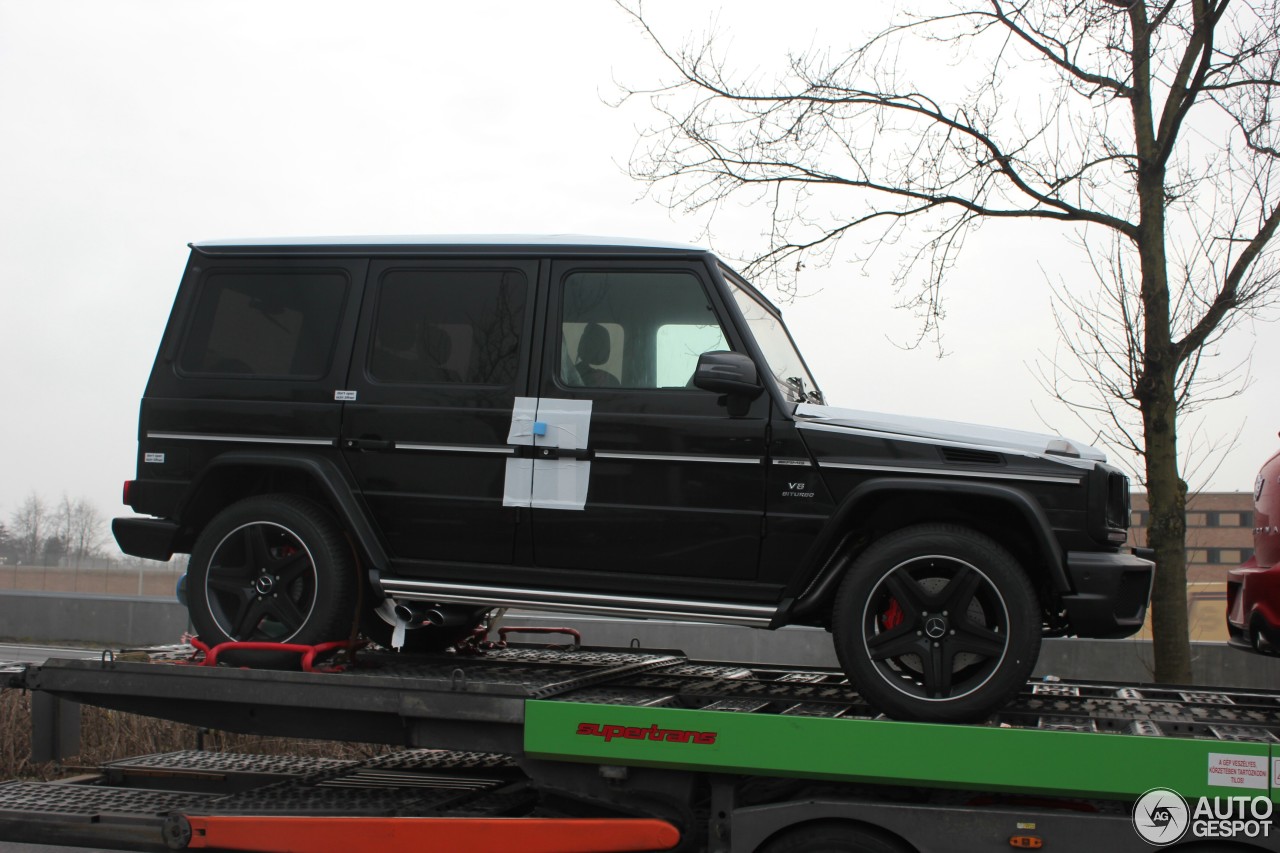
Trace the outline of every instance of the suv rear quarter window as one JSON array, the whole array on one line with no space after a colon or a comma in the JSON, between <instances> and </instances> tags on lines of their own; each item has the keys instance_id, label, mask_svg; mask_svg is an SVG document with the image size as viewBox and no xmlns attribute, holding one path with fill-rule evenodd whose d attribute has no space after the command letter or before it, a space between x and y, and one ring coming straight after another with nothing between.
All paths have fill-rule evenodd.
<instances>
[{"instance_id":1,"label":"suv rear quarter window","mask_svg":"<svg viewBox=\"0 0 1280 853\"><path fill-rule=\"evenodd\" d=\"M332 358L336 332L340 324L349 286L348 276L342 271L270 271L229 270L210 273L201 286L195 311L177 361L180 372L187 375L216 375L317 380L327 375Z\"/></svg>"}]
</instances>

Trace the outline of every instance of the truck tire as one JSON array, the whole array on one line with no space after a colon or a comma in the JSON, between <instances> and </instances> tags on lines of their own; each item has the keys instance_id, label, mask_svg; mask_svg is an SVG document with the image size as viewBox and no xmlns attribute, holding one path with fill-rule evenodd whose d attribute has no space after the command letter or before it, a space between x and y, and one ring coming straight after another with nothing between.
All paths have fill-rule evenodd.
<instances>
[{"instance_id":1,"label":"truck tire","mask_svg":"<svg viewBox=\"0 0 1280 853\"><path fill-rule=\"evenodd\" d=\"M248 498L232 505L214 517L198 537L189 562L187 591L191 621L200 639L211 646L230 641L243 641L312 644L348 638L355 615L356 570L351 548L336 521L317 504L293 495L278 494ZM242 651L223 658L229 662L265 666L295 666L300 658L297 654Z\"/></svg>"},{"instance_id":2,"label":"truck tire","mask_svg":"<svg viewBox=\"0 0 1280 853\"><path fill-rule=\"evenodd\" d=\"M944 722L982 720L1011 701L1025 684L1038 658L1042 627L1041 607L1029 579L1012 555L990 537L957 525L929 524L902 529L877 540L855 560L838 590L833 611L833 632L837 654L845 671L864 699L873 707L896 719Z\"/></svg>"}]
</instances>

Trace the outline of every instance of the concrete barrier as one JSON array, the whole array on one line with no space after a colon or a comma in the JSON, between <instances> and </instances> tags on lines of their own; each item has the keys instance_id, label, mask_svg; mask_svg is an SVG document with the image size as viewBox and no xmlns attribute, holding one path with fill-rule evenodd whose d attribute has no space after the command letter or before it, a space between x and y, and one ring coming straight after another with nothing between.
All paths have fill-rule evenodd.
<instances>
[{"instance_id":1,"label":"concrete barrier","mask_svg":"<svg viewBox=\"0 0 1280 853\"><path fill-rule=\"evenodd\" d=\"M0 594L0 638L38 643L82 643L119 647L176 643L187 629L187 611L173 599L149 597L105 597L82 593L6 591Z\"/></svg>"},{"instance_id":2,"label":"concrete barrier","mask_svg":"<svg viewBox=\"0 0 1280 853\"><path fill-rule=\"evenodd\" d=\"M740 627L642 620L620 620L512 612L502 622L509 626L563 626L581 631L585 644L681 650L692 658L783 666L794 665L839 668L828 633L818 629L794 627L772 632ZM89 643L121 647L176 643L188 627L185 609L169 598L105 597L80 594L5 591L0 594L0 638L43 643ZM1073 679L1146 683L1152 682L1151 644L1143 641L1057 639L1044 642L1035 674ZM1193 685L1239 688L1280 689L1280 659L1248 654L1219 643L1193 642ZM514 635L512 641L559 642L556 638Z\"/></svg>"}]
</instances>

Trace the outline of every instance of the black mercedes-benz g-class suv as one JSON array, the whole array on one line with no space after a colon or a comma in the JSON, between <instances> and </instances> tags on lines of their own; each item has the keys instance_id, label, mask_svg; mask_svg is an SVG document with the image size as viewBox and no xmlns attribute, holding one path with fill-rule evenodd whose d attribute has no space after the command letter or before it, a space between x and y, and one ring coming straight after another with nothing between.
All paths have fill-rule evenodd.
<instances>
[{"instance_id":1,"label":"black mercedes-benz g-class suv","mask_svg":"<svg viewBox=\"0 0 1280 853\"><path fill-rule=\"evenodd\" d=\"M409 238L214 242L195 244L141 405L137 478L125 484L125 502L142 517L116 518L112 529L124 553L161 560L190 552L187 594L192 621L202 640L318 642L348 637L357 627L383 645L430 651L456 643L492 608L513 607L776 627L793 624L828 627L846 672L868 702L895 717L946 721L980 718L1012 699L1034 667L1042 636L1124 637L1142 626L1154 565L1125 551L1129 482L1095 450L1063 438L828 407L774 306L711 253L691 246L553 236L549 238Z\"/></svg>"}]
</instances>

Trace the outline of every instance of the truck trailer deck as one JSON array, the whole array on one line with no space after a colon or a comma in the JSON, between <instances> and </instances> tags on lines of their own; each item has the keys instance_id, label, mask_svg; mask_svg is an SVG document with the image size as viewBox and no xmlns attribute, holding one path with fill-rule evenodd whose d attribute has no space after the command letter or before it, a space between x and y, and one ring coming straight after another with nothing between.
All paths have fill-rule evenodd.
<instances>
[{"instance_id":1,"label":"truck trailer deck","mask_svg":"<svg viewBox=\"0 0 1280 853\"><path fill-rule=\"evenodd\" d=\"M857 851L1151 850L1135 828L1135 804L1155 788L1182 797L1181 843L1212 843L1214 850L1280 850L1270 831L1271 803L1280 798L1280 692L1050 680L1028 682L1016 701L980 726L900 722L875 716L840 671L690 660L679 651L525 644L470 655L362 653L336 671L286 671L195 665L208 657L187 646L109 653L99 659L4 664L6 684L63 702L84 703L235 732L386 744L405 749L362 761L184 752L114 761L83 777L56 783L10 782L0 785L0 839L144 851L195 848L276 851L404 849L557 850ZM1192 823L1200 799L1241 813Z\"/></svg>"}]
</instances>

